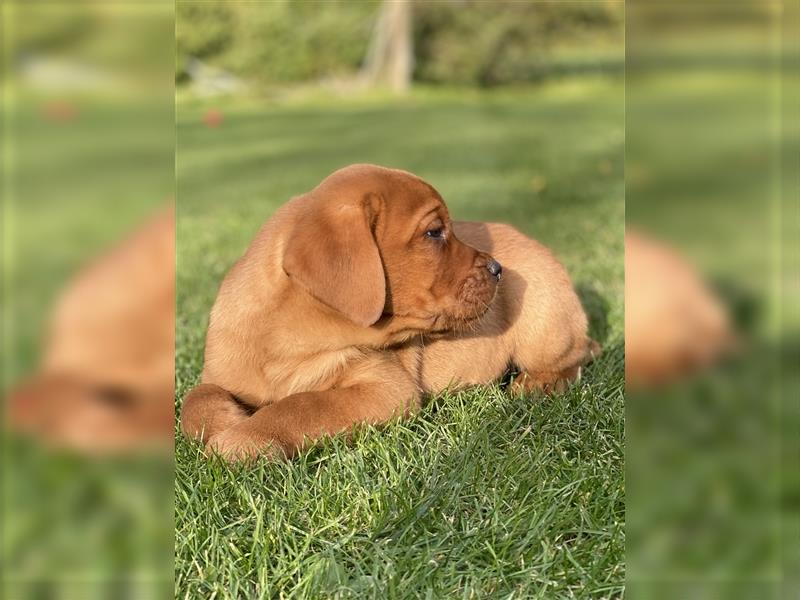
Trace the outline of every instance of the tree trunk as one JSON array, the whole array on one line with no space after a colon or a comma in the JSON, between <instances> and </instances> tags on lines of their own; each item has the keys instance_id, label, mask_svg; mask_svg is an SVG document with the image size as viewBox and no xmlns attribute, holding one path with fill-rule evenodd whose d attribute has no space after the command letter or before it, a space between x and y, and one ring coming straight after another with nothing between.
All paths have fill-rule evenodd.
<instances>
[{"instance_id":1,"label":"tree trunk","mask_svg":"<svg viewBox=\"0 0 800 600\"><path fill-rule=\"evenodd\" d=\"M411 0L384 0L372 37L364 66L362 71L367 81L373 85L387 85L391 90L401 93L406 91L410 88L413 65L412 9Z\"/></svg>"}]
</instances>

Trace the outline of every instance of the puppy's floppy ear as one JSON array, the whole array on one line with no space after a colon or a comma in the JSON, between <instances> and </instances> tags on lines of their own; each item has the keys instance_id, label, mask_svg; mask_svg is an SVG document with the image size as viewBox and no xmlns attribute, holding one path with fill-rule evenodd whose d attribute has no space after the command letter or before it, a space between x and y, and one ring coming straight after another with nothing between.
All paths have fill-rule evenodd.
<instances>
[{"instance_id":1,"label":"puppy's floppy ear","mask_svg":"<svg viewBox=\"0 0 800 600\"><path fill-rule=\"evenodd\" d=\"M386 300L386 286L384 269L372 229L372 225L379 206L379 198L370 195L357 202L327 202L311 199L297 218L286 245L282 268L290 277L313 296L362 326L371 326L382 316Z\"/></svg>"}]
</instances>

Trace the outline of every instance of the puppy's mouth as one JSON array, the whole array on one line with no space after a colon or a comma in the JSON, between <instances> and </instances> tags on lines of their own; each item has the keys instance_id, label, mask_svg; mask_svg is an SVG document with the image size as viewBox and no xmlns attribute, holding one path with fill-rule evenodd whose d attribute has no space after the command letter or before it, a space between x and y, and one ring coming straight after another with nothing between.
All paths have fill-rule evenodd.
<instances>
[{"instance_id":1,"label":"puppy's mouth","mask_svg":"<svg viewBox=\"0 0 800 600\"><path fill-rule=\"evenodd\" d=\"M469 331L473 329L478 321L485 315L491 306L496 296L500 278L493 278L471 276L464 281L460 287L454 302L434 318L430 333L441 334Z\"/></svg>"}]
</instances>

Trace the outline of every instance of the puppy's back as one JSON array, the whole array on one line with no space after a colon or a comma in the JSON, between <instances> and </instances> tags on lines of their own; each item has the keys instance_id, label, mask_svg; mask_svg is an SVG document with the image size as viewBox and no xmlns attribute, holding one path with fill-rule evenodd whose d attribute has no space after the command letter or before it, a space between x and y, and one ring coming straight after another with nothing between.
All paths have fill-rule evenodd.
<instances>
[{"instance_id":1,"label":"puppy's back","mask_svg":"<svg viewBox=\"0 0 800 600\"><path fill-rule=\"evenodd\" d=\"M588 358L593 347L596 353L597 346L589 340L587 318L567 271L550 249L509 225L497 223L458 222L454 224L456 233L463 241L489 253L503 265L503 277L496 301L500 306L507 326L506 336L516 361L526 363L530 368L562 370Z\"/></svg>"}]
</instances>

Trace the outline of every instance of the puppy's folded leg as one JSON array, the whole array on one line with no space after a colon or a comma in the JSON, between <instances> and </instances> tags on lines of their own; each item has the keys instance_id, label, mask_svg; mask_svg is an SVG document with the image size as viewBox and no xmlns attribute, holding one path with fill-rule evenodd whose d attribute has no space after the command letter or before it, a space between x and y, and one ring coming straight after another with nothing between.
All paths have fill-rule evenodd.
<instances>
[{"instance_id":1,"label":"puppy's folded leg","mask_svg":"<svg viewBox=\"0 0 800 600\"><path fill-rule=\"evenodd\" d=\"M249 417L250 412L238 402L231 393L216 385L210 384L201 384L190 391L184 399L181 414L181 428L186 436L205 442L215 435L233 426Z\"/></svg>"},{"instance_id":2,"label":"puppy's folded leg","mask_svg":"<svg viewBox=\"0 0 800 600\"><path fill-rule=\"evenodd\" d=\"M380 424L398 416L405 416L418 410L421 404L420 395L409 378L403 373L402 378L390 377L380 382L366 380L355 382L347 381L333 389L323 391L297 393L260 409L250 417L209 439L207 448L229 460L249 460L261 455L276 457L290 457L325 435L333 435L350 430L357 424ZM381 376L380 372L372 374Z\"/></svg>"},{"instance_id":3,"label":"puppy's folded leg","mask_svg":"<svg viewBox=\"0 0 800 600\"><path fill-rule=\"evenodd\" d=\"M521 371L511 384L511 393L520 394L530 393L535 394L540 393L546 395L556 393L562 393L567 390L572 382L579 379L581 368L579 365L559 372L542 372L532 373L525 371Z\"/></svg>"},{"instance_id":4,"label":"puppy's folded leg","mask_svg":"<svg viewBox=\"0 0 800 600\"><path fill-rule=\"evenodd\" d=\"M573 382L580 380L582 367L588 364L600 356L602 352L600 345L589 337L583 342L576 347L570 346L568 351L559 356L552 359L548 368L541 368L541 360L531 359L524 352L515 357L515 362L520 366L520 372L509 387L514 394L534 393L551 394L565 392Z\"/></svg>"}]
</instances>

